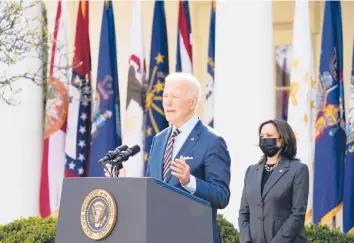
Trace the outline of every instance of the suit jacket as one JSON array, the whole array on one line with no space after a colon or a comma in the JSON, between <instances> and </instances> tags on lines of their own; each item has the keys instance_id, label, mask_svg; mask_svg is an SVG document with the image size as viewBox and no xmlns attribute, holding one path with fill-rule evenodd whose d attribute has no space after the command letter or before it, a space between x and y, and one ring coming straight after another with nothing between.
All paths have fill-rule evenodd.
<instances>
[{"instance_id":1,"label":"suit jacket","mask_svg":"<svg viewBox=\"0 0 354 243\"><path fill-rule=\"evenodd\" d=\"M302 243L307 242L305 233L304 222L307 206L309 190L309 173L307 165L302 163L298 160L290 160L283 158L279 163L270 176L264 186L263 192L261 195L261 186L262 176L264 169L264 163L260 164L252 165L247 169L244 181L244 185L238 220L241 239L241 243L249 241L253 243Z\"/></svg>"},{"instance_id":2,"label":"suit jacket","mask_svg":"<svg viewBox=\"0 0 354 243\"><path fill-rule=\"evenodd\" d=\"M211 203L212 208L214 243L220 243L219 231L217 221L217 209L223 209L229 204L230 192L229 186L230 180L230 164L231 160L224 139L216 134L213 129L209 127L199 120L189 135L176 157L185 156L194 158L185 161L190 167L190 172L196 179L196 190L194 195ZM152 142L147 168L146 176L156 178L162 180L163 157L167 143L172 131L172 125L155 136ZM166 183L188 192L183 188L178 179L169 172L167 176Z\"/></svg>"}]
</instances>

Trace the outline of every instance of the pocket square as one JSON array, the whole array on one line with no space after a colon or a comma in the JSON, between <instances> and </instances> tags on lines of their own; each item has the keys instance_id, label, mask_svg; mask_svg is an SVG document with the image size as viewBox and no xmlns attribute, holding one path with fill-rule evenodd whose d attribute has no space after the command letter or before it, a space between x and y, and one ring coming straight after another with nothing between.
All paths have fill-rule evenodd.
<instances>
[{"instance_id":1,"label":"pocket square","mask_svg":"<svg viewBox=\"0 0 354 243\"><path fill-rule=\"evenodd\" d=\"M193 159L193 157L185 156L184 159L187 160Z\"/></svg>"}]
</instances>

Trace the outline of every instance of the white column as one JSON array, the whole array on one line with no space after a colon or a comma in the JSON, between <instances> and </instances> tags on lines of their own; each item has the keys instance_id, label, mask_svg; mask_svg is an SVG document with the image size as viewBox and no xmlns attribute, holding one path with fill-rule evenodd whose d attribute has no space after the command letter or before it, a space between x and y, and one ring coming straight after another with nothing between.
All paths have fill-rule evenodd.
<instances>
[{"instance_id":1,"label":"white column","mask_svg":"<svg viewBox=\"0 0 354 243\"><path fill-rule=\"evenodd\" d=\"M262 154L258 146L258 127L262 121L275 118L274 66L272 12L272 1L244 1L234 0L232 1L218 1L216 9L217 14L216 21L216 49L215 100L215 128L226 140L231 156L231 195L230 202L227 208L221 211L230 222L238 229L238 214L242 192L245 171L249 165L257 163Z\"/></svg>"},{"instance_id":2,"label":"white column","mask_svg":"<svg viewBox=\"0 0 354 243\"><path fill-rule=\"evenodd\" d=\"M8 223L21 217L38 216L39 212L39 190L43 137L43 92L41 87L26 79L20 79L12 84L13 90L20 90L13 98L19 103L14 106L7 105L4 101L0 100L0 181L1 189L0 212L0 225ZM30 58L39 54L34 53L28 53L28 57L9 67L0 62L0 70L1 74L5 73L10 77L14 77L25 73L34 74L42 65L40 58ZM30 21L29 26L38 25L38 21L34 19L37 16L41 17L42 5L38 5L25 11L21 18L21 22L25 17ZM12 92L7 88L4 95L9 98ZM37 31L41 32L41 28L39 25ZM23 23L19 28L24 27Z\"/></svg>"}]
</instances>

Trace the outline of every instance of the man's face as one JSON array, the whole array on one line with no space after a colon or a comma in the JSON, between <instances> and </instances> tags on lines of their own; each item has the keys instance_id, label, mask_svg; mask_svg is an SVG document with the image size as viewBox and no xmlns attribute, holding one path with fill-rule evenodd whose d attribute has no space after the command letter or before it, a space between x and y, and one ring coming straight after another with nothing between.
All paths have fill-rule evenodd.
<instances>
[{"instance_id":1,"label":"man's face","mask_svg":"<svg viewBox=\"0 0 354 243\"><path fill-rule=\"evenodd\" d=\"M184 124L191 116L194 112L196 101L195 97L188 96L190 89L188 82L184 81L170 81L165 84L163 98L163 106L167 121L178 127Z\"/></svg>"}]
</instances>

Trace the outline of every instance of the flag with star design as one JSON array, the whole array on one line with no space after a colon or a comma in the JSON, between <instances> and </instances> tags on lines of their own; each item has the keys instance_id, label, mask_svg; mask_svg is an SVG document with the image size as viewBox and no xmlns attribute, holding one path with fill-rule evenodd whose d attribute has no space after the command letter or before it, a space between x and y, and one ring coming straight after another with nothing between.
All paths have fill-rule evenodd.
<instances>
[{"instance_id":1,"label":"flag with star design","mask_svg":"<svg viewBox=\"0 0 354 243\"><path fill-rule=\"evenodd\" d=\"M104 170L98 162L98 160L104 157L107 152L113 150L122 144L120 120L120 106L117 64L117 58L114 21L113 6L112 1L105 1L103 5L103 12L101 26L101 31L98 64L96 89L94 101L92 109L91 140L90 156L89 169L87 175L91 177L104 177Z\"/></svg>"},{"instance_id":2,"label":"flag with star design","mask_svg":"<svg viewBox=\"0 0 354 243\"><path fill-rule=\"evenodd\" d=\"M163 109L162 104L163 93L165 77L168 75L169 71L168 44L165 14L164 5L164 1L155 0L152 34L150 58L149 81L146 93L146 101L145 105L146 113L146 135L144 153L144 161L147 162L150 149L153 137L168 126ZM146 170L146 162L145 164L145 172Z\"/></svg>"},{"instance_id":3,"label":"flag with star design","mask_svg":"<svg viewBox=\"0 0 354 243\"><path fill-rule=\"evenodd\" d=\"M89 28L89 6L88 1L80 1L79 4L77 19L75 43L75 50L73 62L73 67L72 80L69 86L69 101L66 136L65 149L66 156L65 159L65 177L77 177L84 176L89 154L91 123L91 60L90 51Z\"/></svg>"},{"instance_id":4,"label":"flag with star design","mask_svg":"<svg viewBox=\"0 0 354 243\"><path fill-rule=\"evenodd\" d=\"M346 143L346 130L344 110L343 58L343 48L342 31L341 8L340 1L326 1L323 20L322 41L319 73L320 77L317 88L317 113L315 137L314 193L313 200L313 218L315 224L322 224L331 223L333 219L342 209L343 179Z\"/></svg>"},{"instance_id":5,"label":"flag with star design","mask_svg":"<svg viewBox=\"0 0 354 243\"><path fill-rule=\"evenodd\" d=\"M315 104L315 84L316 84L314 71L313 56L312 42L310 26L309 7L308 1L296 1L294 19L294 26L292 50L293 64L291 71L291 75L290 92L288 104L288 116L287 121L293 129L296 136L297 146L297 157L304 163L308 165L310 180L310 187L308 201L307 212L305 218L307 223L312 223L312 205L313 177L314 135L316 109Z\"/></svg>"}]
</instances>

